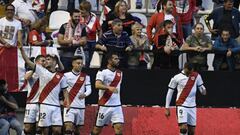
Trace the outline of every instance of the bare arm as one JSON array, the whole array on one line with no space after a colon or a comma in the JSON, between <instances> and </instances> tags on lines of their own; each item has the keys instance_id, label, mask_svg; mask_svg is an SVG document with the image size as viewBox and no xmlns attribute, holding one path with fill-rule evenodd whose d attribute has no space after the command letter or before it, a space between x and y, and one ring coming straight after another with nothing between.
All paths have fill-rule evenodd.
<instances>
[{"instance_id":1,"label":"bare arm","mask_svg":"<svg viewBox=\"0 0 240 135\"><path fill-rule=\"evenodd\" d=\"M60 34L58 34L58 43L62 46L71 46L72 44L72 40L74 39L64 40L64 35Z\"/></svg>"},{"instance_id":2,"label":"bare arm","mask_svg":"<svg viewBox=\"0 0 240 135\"><path fill-rule=\"evenodd\" d=\"M17 33L18 39L18 43L21 47L23 43L22 38L22 31L20 29Z\"/></svg>"},{"instance_id":3,"label":"bare arm","mask_svg":"<svg viewBox=\"0 0 240 135\"><path fill-rule=\"evenodd\" d=\"M64 66L59 58L56 56L58 59L57 63L58 65L58 69L59 71L63 71L65 69Z\"/></svg>"},{"instance_id":4,"label":"bare arm","mask_svg":"<svg viewBox=\"0 0 240 135\"><path fill-rule=\"evenodd\" d=\"M23 49L23 47L19 45L20 46L18 46L21 52L23 58L26 64L32 69L34 69L36 64L31 61L28 57Z\"/></svg>"}]
</instances>

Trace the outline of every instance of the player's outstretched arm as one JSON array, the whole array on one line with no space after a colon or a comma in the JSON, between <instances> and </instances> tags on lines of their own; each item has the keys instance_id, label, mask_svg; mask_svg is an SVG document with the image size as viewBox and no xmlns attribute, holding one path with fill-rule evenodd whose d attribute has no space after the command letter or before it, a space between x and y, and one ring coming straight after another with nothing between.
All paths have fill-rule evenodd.
<instances>
[{"instance_id":1,"label":"player's outstretched arm","mask_svg":"<svg viewBox=\"0 0 240 135\"><path fill-rule=\"evenodd\" d=\"M18 47L20 50L23 58L27 65L32 69L36 68L35 67L35 63L34 63L29 59L24 50L22 46L20 44Z\"/></svg>"},{"instance_id":2,"label":"player's outstretched arm","mask_svg":"<svg viewBox=\"0 0 240 135\"><path fill-rule=\"evenodd\" d=\"M118 92L116 87L107 86L102 83L102 81L98 80L95 82L95 88L98 89L112 91L110 92L117 93Z\"/></svg>"}]
</instances>

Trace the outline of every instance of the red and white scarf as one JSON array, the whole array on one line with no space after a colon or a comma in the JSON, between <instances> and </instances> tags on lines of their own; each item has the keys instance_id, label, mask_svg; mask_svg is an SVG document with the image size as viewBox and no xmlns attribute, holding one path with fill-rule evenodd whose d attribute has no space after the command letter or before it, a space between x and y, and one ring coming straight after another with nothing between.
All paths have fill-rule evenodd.
<instances>
[{"instance_id":1,"label":"red and white scarf","mask_svg":"<svg viewBox=\"0 0 240 135\"><path fill-rule=\"evenodd\" d=\"M64 40L68 40L72 38L73 37L75 41L78 41L78 43L81 37L82 31L82 27L80 23L79 22L75 28L74 30L72 26L73 22L71 20L67 23L64 36Z\"/></svg>"}]
</instances>

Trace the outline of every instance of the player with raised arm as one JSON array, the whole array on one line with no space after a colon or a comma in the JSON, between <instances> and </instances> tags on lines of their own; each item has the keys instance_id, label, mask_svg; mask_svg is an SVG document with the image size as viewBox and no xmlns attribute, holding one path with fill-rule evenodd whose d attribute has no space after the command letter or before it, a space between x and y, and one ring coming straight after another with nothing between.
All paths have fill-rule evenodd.
<instances>
[{"instance_id":1,"label":"player with raised arm","mask_svg":"<svg viewBox=\"0 0 240 135\"><path fill-rule=\"evenodd\" d=\"M28 91L27 99L26 104L24 120L24 131L25 135L40 134L36 124L38 121L39 107L38 100L40 92L39 91L39 78L37 74L34 74L32 70L28 71L27 71L24 77L24 78L26 82L26 87ZM40 65L44 66L45 61L45 57L42 55L38 55L35 59L35 63Z\"/></svg>"},{"instance_id":2,"label":"player with raised arm","mask_svg":"<svg viewBox=\"0 0 240 135\"><path fill-rule=\"evenodd\" d=\"M22 47L23 46L19 46L22 56L27 65L39 76L39 89L40 93L39 98L40 109L38 126L41 128L41 133L45 135L49 134L49 128L51 125L52 133L55 135L60 135L62 126L63 125L61 112L60 107L59 94L63 89L64 95L64 97L66 101L66 107L69 108L69 102L67 88L68 87L65 76L61 73L56 71L56 67L57 63L58 60L56 56L50 55L46 55L46 57L45 68L41 65L33 63L27 56L24 51Z\"/></svg>"},{"instance_id":3,"label":"player with raised arm","mask_svg":"<svg viewBox=\"0 0 240 135\"><path fill-rule=\"evenodd\" d=\"M166 98L166 103L165 107L166 109L165 113L166 117L170 117L170 110L169 108L171 100L173 94L175 89L177 89L176 110L177 108L177 117L180 130L180 135L194 135L195 131L196 121L196 93L198 88L201 93L201 94L206 95L206 88L204 87L202 79L200 74L196 72L194 72L193 65L190 63L185 63L183 71L172 78L168 86L168 92Z\"/></svg>"}]
</instances>

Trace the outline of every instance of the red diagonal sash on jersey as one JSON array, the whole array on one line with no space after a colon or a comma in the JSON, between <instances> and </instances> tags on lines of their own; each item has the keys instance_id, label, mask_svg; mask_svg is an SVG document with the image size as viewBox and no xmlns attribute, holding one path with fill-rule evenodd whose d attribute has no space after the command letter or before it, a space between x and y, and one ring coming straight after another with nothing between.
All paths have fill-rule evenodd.
<instances>
[{"instance_id":1,"label":"red diagonal sash on jersey","mask_svg":"<svg viewBox=\"0 0 240 135\"><path fill-rule=\"evenodd\" d=\"M77 80L72 88L69 93L69 104L70 106L76 96L80 90L82 86L84 83L86 76L86 74L85 73L81 73Z\"/></svg>"},{"instance_id":2,"label":"red diagonal sash on jersey","mask_svg":"<svg viewBox=\"0 0 240 135\"><path fill-rule=\"evenodd\" d=\"M37 92L39 88L39 79L37 79L33 85L29 95L27 98L27 103L28 103L33 99Z\"/></svg>"},{"instance_id":3,"label":"red diagonal sash on jersey","mask_svg":"<svg viewBox=\"0 0 240 135\"><path fill-rule=\"evenodd\" d=\"M197 77L198 73L194 72L193 73L189 75L189 78L185 86L182 91L182 92L179 97L177 101L176 100L176 105L182 105L185 101L192 89L192 87L193 87Z\"/></svg>"},{"instance_id":4,"label":"red diagonal sash on jersey","mask_svg":"<svg viewBox=\"0 0 240 135\"><path fill-rule=\"evenodd\" d=\"M42 103L48 95L55 87L60 81L62 79L63 75L62 73L56 73L52 79L52 80L48 82L48 83L43 89L40 95L39 99L39 103Z\"/></svg>"},{"instance_id":5,"label":"red diagonal sash on jersey","mask_svg":"<svg viewBox=\"0 0 240 135\"><path fill-rule=\"evenodd\" d=\"M109 100L113 93L110 91L106 90L101 98L100 98L98 103L100 104L98 105L103 105ZM113 87L117 87L117 86L119 83L121 79L121 71L120 70L116 70L116 72L115 76L113 80L109 86Z\"/></svg>"}]
</instances>

